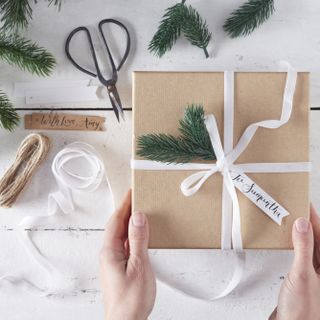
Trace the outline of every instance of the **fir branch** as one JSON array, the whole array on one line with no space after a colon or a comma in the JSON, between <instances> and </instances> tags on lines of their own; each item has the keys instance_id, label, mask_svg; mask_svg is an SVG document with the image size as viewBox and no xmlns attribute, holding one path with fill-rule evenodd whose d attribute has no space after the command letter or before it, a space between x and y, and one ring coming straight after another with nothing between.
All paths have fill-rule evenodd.
<instances>
[{"instance_id":1,"label":"fir branch","mask_svg":"<svg viewBox=\"0 0 320 320\"><path fill-rule=\"evenodd\" d=\"M238 9L231 13L230 17L227 19L223 27L230 37L235 38L241 36L246 36L253 32L257 28L267 20L268 20L275 10L274 5L274 0L248 0L248 1L238 8Z\"/></svg>"},{"instance_id":2,"label":"fir branch","mask_svg":"<svg viewBox=\"0 0 320 320\"><path fill-rule=\"evenodd\" d=\"M212 35L209 31L206 21L203 21L199 13L191 6L185 7L186 12L185 17L182 24L182 29L184 36L188 39L191 44L196 46L204 50L206 58L210 57L207 51L207 47L211 39Z\"/></svg>"},{"instance_id":3,"label":"fir branch","mask_svg":"<svg viewBox=\"0 0 320 320\"><path fill-rule=\"evenodd\" d=\"M181 135L177 137L169 134L155 133L139 136L137 140L137 155L150 160L171 163L186 163L196 159L210 160L214 160L216 159L204 121L204 111L202 105L189 105L186 109L184 119L179 122L180 125L179 130Z\"/></svg>"},{"instance_id":4,"label":"fir branch","mask_svg":"<svg viewBox=\"0 0 320 320\"><path fill-rule=\"evenodd\" d=\"M0 34L0 59L4 60L11 65L14 65L25 71L28 71L34 74L41 76L47 76L50 74L56 63L54 57L48 52L43 48L32 42L17 35L11 36L7 36L3 34Z\"/></svg>"},{"instance_id":5,"label":"fir branch","mask_svg":"<svg viewBox=\"0 0 320 320\"><path fill-rule=\"evenodd\" d=\"M0 30L5 31L16 32L20 29L24 29L28 27L29 22L32 18L32 8L30 4L30 0L0 0L0 12L2 15L0 20L3 24ZM56 6L60 11L63 0L44 0L47 1L49 6L52 5ZM34 4L38 2L37 0L34 0Z\"/></svg>"},{"instance_id":6,"label":"fir branch","mask_svg":"<svg viewBox=\"0 0 320 320\"><path fill-rule=\"evenodd\" d=\"M0 89L0 128L3 128L10 131L13 131L15 127L19 124L20 118L6 94L2 91Z\"/></svg>"},{"instance_id":7,"label":"fir branch","mask_svg":"<svg viewBox=\"0 0 320 320\"><path fill-rule=\"evenodd\" d=\"M20 28L27 28L28 22L32 17L32 9L29 3L29 0L0 0L0 11L2 15L1 20L0 20L3 24L1 30L16 31Z\"/></svg>"},{"instance_id":8,"label":"fir branch","mask_svg":"<svg viewBox=\"0 0 320 320\"><path fill-rule=\"evenodd\" d=\"M183 16L184 4L179 3L167 9L161 21L157 31L154 35L148 47L149 51L153 53L159 57L161 57L168 51L172 48L176 41L179 37L181 33L181 20Z\"/></svg>"},{"instance_id":9,"label":"fir branch","mask_svg":"<svg viewBox=\"0 0 320 320\"><path fill-rule=\"evenodd\" d=\"M177 4L174 6L167 9L165 14L162 19L157 31L150 42L148 49L161 58L165 53L171 49L181 34L182 31L184 35L190 43L204 50L206 57L208 57L207 47L211 39L211 34L208 29L206 21L203 21L199 13L191 6L186 6L183 2Z\"/></svg>"},{"instance_id":10,"label":"fir branch","mask_svg":"<svg viewBox=\"0 0 320 320\"><path fill-rule=\"evenodd\" d=\"M194 153L198 155L198 158L201 158L205 160L215 159L215 157L213 149L208 132L207 131L204 120L205 120L205 116L203 106L199 105L194 105L192 104L187 106L184 115L184 119L179 121L180 126L179 129L182 139L190 146L192 146Z\"/></svg>"},{"instance_id":11,"label":"fir branch","mask_svg":"<svg viewBox=\"0 0 320 320\"><path fill-rule=\"evenodd\" d=\"M192 158L190 151L190 146L186 144L184 140L179 137L177 138L171 135L164 134L160 133L161 134L151 134L140 136L138 139L138 148L137 155L150 160L163 162L170 163L176 162L177 163L181 163L189 162Z\"/></svg>"}]
</instances>

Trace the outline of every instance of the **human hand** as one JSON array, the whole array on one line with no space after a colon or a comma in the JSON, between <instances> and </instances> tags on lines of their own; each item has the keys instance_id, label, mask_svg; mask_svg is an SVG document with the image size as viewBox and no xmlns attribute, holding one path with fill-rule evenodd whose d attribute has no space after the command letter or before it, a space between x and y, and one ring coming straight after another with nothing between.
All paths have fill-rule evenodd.
<instances>
[{"instance_id":1,"label":"human hand","mask_svg":"<svg viewBox=\"0 0 320 320\"><path fill-rule=\"evenodd\" d=\"M148 248L149 230L147 218L142 213L135 213L131 216L131 192L129 192L121 206L113 215L110 219L105 229L105 234L103 247L100 256L100 270L102 286L103 298L105 309L105 320L146 320L151 312L155 303L156 287L155 276L150 264L148 254Z\"/></svg>"},{"instance_id":2,"label":"human hand","mask_svg":"<svg viewBox=\"0 0 320 320\"><path fill-rule=\"evenodd\" d=\"M281 288L278 301L278 306L268 320L316 320L320 319L320 219L314 209L315 208L311 208L310 222L303 218L297 219L293 227L292 234L294 249L294 260L290 271Z\"/></svg>"}]
</instances>

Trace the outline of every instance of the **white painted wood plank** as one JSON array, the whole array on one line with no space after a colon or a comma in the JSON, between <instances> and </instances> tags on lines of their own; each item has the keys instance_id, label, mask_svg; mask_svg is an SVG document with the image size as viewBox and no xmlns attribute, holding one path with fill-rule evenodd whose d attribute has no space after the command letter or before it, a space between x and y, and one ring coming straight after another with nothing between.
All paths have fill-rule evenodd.
<instances>
[{"instance_id":1,"label":"white painted wood plank","mask_svg":"<svg viewBox=\"0 0 320 320\"><path fill-rule=\"evenodd\" d=\"M44 316L49 320L58 318L63 320L76 318L85 319L93 315L98 319L102 318L101 292L98 279L98 271L97 267L98 255L102 240L102 232L58 232L43 231L35 233L33 239L38 244L41 251L65 273L70 284L70 293L43 298L21 292L9 287L1 287L0 294L0 309L7 319L40 319ZM231 296L226 299L211 303L206 303L190 300L177 294L161 284L158 285L157 303L150 320L167 319L211 319L210 314L220 319L248 319L253 314L258 318L266 318L275 303L282 279L285 275L291 260L292 254L287 251L266 251L250 250L248 254L248 267L246 271L243 284L239 286ZM184 288L192 287L208 295L213 294L223 286L230 275L232 266L232 258L226 253L215 250L151 250L150 254L152 263L156 272L170 279L177 285ZM6 248L0 252L1 272L5 270L24 275L40 284L43 279L43 275L37 265L32 264L18 242L14 231L0 232L1 241L6 243ZM19 309L15 308L15 304L19 304ZM224 317L228 310L228 318ZM277 264L277 268L272 267Z\"/></svg>"}]
</instances>

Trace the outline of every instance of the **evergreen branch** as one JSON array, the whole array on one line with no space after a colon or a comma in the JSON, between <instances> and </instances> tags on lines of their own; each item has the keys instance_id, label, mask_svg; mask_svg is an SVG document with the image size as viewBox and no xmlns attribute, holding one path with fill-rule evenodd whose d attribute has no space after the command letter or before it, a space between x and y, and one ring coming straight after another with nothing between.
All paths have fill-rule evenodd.
<instances>
[{"instance_id":1,"label":"evergreen branch","mask_svg":"<svg viewBox=\"0 0 320 320\"><path fill-rule=\"evenodd\" d=\"M3 23L2 30L16 31L20 28L27 28L28 22L32 17L32 9L29 3L29 0L0 0L0 12L2 13L1 22Z\"/></svg>"},{"instance_id":2,"label":"evergreen branch","mask_svg":"<svg viewBox=\"0 0 320 320\"><path fill-rule=\"evenodd\" d=\"M182 32L190 43L204 50L206 57L208 57L207 47L210 41L212 36L207 27L206 21L203 21L199 13L191 6L186 6L183 2L175 5L175 6L168 8L158 28L149 45L148 49L152 52L161 57L172 48Z\"/></svg>"},{"instance_id":3,"label":"evergreen branch","mask_svg":"<svg viewBox=\"0 0 320 320\"><path fill-rule=\"evenodd\" d=\"M230 17L227 19L223 27L230 37L235 38L241 36L246 36L253 32L257 28L267 20L268 20L275 10L274 5L274 0L248 0L248 1L238 8L238 9L231 13Z\"/></svg>"},{"instance_id":4,"label":"evergreen branch","mask_svg":"<svg viewBox=\"0 0 320 320\"><path fill-rule=\"evenodd\" d=\"M8 64L16 66L25 71L28 71L34 74L41 76L47 76L50 74L56 63L54 57L43 48L32 42L21 37L17 35L13 36L7 36L3 34L0 34L0 59L5 60Z\"/></svg>"},{"instance_id":5,"label":"evergreen branch","mask_svg":"<svg viewBox=\"0 0 320 320\"><path fill-rule=\"evenodd\" d=\"M2 15L1 20L2 24L1 30L4 31L16 32L20 29L24 29L28 26L29 22L32 18L32 8L30 4L30 0L0 0L0 11ZM52 5L57 6L60 11L63 0L44 0L47 1L49 6ZM33 1L36 3L39 1L35 0Z\"/></svg>"},{"instance_id":6,"label":"evergreen branch","mask_svg":"<svg viewBox=\"0 0 320 320\"><path fill-rule=\"evenodd\" d=\"M207 51L207 47L211 39L212 35L209 31L206 21L203 21L199 13L191 6L185 6L185 17L182 24L182 30L184 35L191 44L200 48L204 50L206 58L210 56Z\"/></svg>"},{"instance_id":7,"label":"evergreen branch","mask_svg":"<svg viewBox=\"0 0 320 320\"><path fill-rule=\"evenodd\" d=\"M204 121L204 111L202 106L189 105L186 109L184 119L179 122L180 124L179 130L181 135L175 138L173 135L160 133L158 134L153 133L139 136L137 140L137 155L150 160L168 163L186 163L195 159L212 160L216 159L213 148L210 141L209 135L206 129Z\"/></svg>"},{"instance_id":8,"label":"evergreen branch","mask_svg":"<svg viewBox=\"0 0 320 320\"><path fill-rule=\"evenodd\" d=\"M207 160L215 159L214 151L211 143L210 138L205 125L205 116L203 106L199 105L194 105L192 104L187 106L185 112L184 119L179 121L179 130L181 134L182 138L187 144L193 148L193 152L199 156L197 157L202 159Z\"/></svg>"},{"instance_id":9,"label":"evergreen branch","mask_svg":"<svg viewBox=\"0 0 320 320\"><path fill-rule=\"evenodd\" d=\"M168 51L172 48L176 41L179 37L181 32L181 20L183 16L184 4L179 3L167 9L161 21L157 31L153 37L148 47L149 51L153 53L159 57L161 57Z\"/></svg>"},{"instance_id":10,"label":"evergreen branch","mask_svg":"<svg viewBox=\"0 0 320 320\"><path fill-rule=\"evenodd\" d=\"M2 91L0 89L0 128L3 128L10 131L13 131L14 129L18 124L20 120L20 118L9 99L6 94Z\"/></svg>"},{"instance_id":11,"label":"evergreen branch","mask_svg":"<svg viewBox=\"0 0 320 320\"><path fill-rule=\"evenodd\" d=\"M177 163L181 162L183 163L188 162L192 159L192 155L190 153L190 148L183 139L174 137L175 136L159 133L161 134L151 134L140 136L138 139L138 148L137 155L150 160L163 162L170 163L177 162Z\"/></svg>"}]
</instances>

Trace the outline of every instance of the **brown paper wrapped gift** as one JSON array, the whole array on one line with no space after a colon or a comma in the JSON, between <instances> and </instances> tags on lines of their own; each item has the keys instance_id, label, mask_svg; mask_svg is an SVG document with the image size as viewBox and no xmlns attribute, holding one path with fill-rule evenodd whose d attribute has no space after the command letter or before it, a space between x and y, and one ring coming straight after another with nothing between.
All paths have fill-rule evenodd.
<instances>
[{"instance_id":1,"label":"brown paper wrapped gift","mask_svg":"<svg viewBox=\"0 0 320 320\"><path fill-rule=\"evenodd\" d=\"M180 192L180 184L193 171L161 171L133 170L133 210L143 212L148 216L150 227L150 248L220 248L221 220L222 175L218 174L210 177L196 194L187 198ZM203 104L206 114L213 113L217 121L221 137L223 136L224 92L224 72L133 72L133 111L134 115L133 158L140 159L136 154L136 138L141 135L151 133L166 133L178 135L178 121L182 119L186 105L192 103ZM242 234L244 248L275 249L292 248L291 231L294 220L300 216L309 217L309 172L294 173L248 173L247 175L291 213L284 218L280 227L241 193L237 192L240 205ZM298 73L291 118L288 123L277 129L267 129L259 128L249 145L235 163L270 162L309 162L309 73ZM234 145L247 127L253 122L280 118L287 73L277 72L235 72L234 103Z\"/></svg>"}]
</instances>

